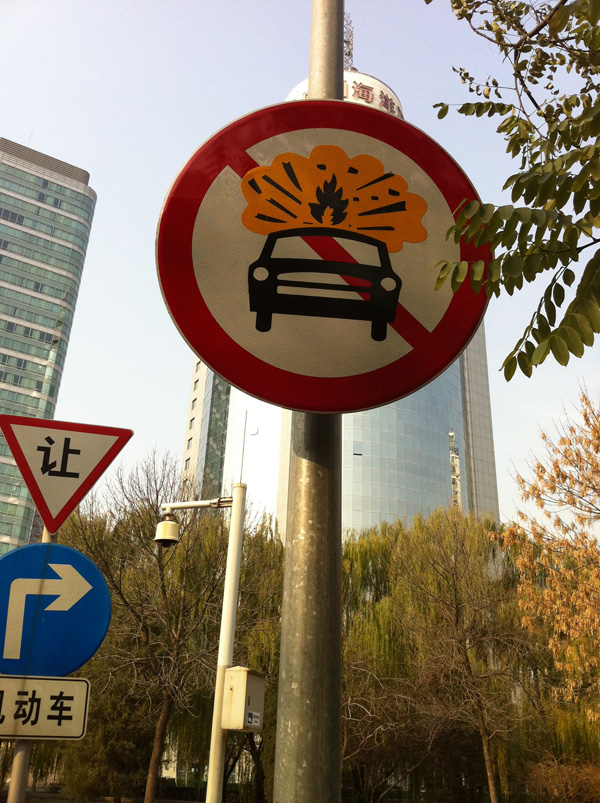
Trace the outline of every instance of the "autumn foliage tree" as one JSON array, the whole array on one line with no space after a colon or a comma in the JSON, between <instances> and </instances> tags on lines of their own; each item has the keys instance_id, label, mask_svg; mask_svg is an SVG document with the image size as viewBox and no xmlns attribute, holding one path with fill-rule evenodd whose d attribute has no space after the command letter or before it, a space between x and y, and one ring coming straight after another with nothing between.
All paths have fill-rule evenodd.
<instances>
[{"instance_id":1,"label":"autumn foliage tree","mask_svg":"<svg viewBox=\"0 0 600 803\"><path fill-rule=\"evenodd\" d=\"M523 612L523 621L531 630L546 634L558 669L563 673L564 682L557 690L568 699L586 699L591 714L600 715L600 604L600 547L597 539L600 520L600 403L595 403L583 392L576 417L567 414L555 437L542 433L543 455L532 464L530 478L517 477L523 500L531 506L519 514L519 523L510 527L503 535L505 546L513 550L520 575L519 602Z\"/></svg>"},{"instance_id":2,"label":"autumn foliage tree","mask_svg":"<svg viewBox=\"0 0 600 803\"><path fill-rule=\"evenodd\" d=\"M480 245L488 242L496 252L486 271L483 262L447 262L442 265L438 285L449 278L455 291L467 277L478 292L483 286L488 297L506 292L510 295L545 275L543 294L523 333L504 361L504 375L510 380L518 367L526 376L550 354L564 366L572 355L580 357L600 330L600 0L554 0L550 2L515 2L511 0L450 0L454 13L498 52L500 76L473 77L464 66L456 70L474 99L458 108L460 115L497 118L497 132L506 140L508 152L516 162L515 172L507 178L503 189L510 191L512 203L501 205L471 201L461 208L452 231L456 241L463 237ZM449 104L439 103L439 118L448 114ZM508 69L509 82L502 80Z\"/></svg>"}]
</instances>

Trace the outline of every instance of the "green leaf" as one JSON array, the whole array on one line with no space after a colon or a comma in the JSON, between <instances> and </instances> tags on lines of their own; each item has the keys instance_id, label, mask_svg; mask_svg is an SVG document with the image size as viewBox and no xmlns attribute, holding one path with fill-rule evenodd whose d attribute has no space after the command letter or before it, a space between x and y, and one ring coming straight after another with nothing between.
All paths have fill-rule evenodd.
<instances>
[{"instance_id":1,"label":"green leaf","mask_svg":"<svg viewBox=\"0 0 600 803\"><path fill-rule=\"evenodd\" d=\"M489 223L495 210L495 206L489 203L481 206L480 211L480 219L482 223Z\"/></svg>"},{"instance_id":2,"label":"green leaf","mask_svg":"<svg viewBox=\"0 0 600 803\"><path fill-rule=\"evenodd\" d=\"M575 273L571 269L567 268L563 274L563 280L566 285L570 287L573 283L575 279Z\"/></svg>"},{"instance_id":3,"label":"green leaf","mask_svg":"<svg viewBox=\"0 0 600 803\"><path fill-rule=\"evenodd\" d=\"M466 277L468 272L468 262L464 261L460 261L455 267L452 275L451 282L453 291L456 292Z\"/></svg>"},{"instance_id":4,"label":"green leaf","mask_svg":"<svg viewBox=\"0 0 600 803\"><path fill-rule=\"evenodd\" d=\"M452 262L443 263L437 278L435 286L435 290L438 290L444 283L447 277L456 264Z\"/></svg>"},{"instance_id":5,"label":"green leaf","mask_svg":"<svg viewBox=\"0 0 600 803\"><path fill-rule=\"evenodd\" d=\"M539 343L532 356L531 361L532 365L539 365L544 361L550 350L550 340L546 339Z\"/></svg>"},{"instance_id":6,"label":"green leaf","mask_svg":"<svg viewBox=\"0 0 600 803\"><path fill-rule=\"evenodd\" d=\"M504 366L504 376L506 381L509 382L515 373L517 366L517 359L514 355L507 360Z\"/></svg>"},{"instance_id":7,"label":"green leaf","mask_svg":"<svg viewBox=\"0 0 600 803\"><path fill-rule=\"evenodd\" d=\"M570 355L569 350L567 345L557 333L554 333L550 339L550 346L554 357L559 364L565 366L568 364Z\"/></svg>"},{"instance_id":8,"label":"green leaf","mask_svg":"<svg viewBox=\"0 0 600 803\"><path fill-rule=\"evenodd\" d=\"M472 264L471 271L471 276L476 282L480 282L483 278L485 267L485 262L481 260L477 260Z\"/></svg>"},{"instance_id":9,"label":"green leaf","mask_svg":"<svg viewBox=\"0 0 600 803\"><path fill-rule=\"evenodd\" d=\"M537 318L537 323L539 332L541 336L541 341L546 339L551 335L551 330L547 320L543 314L538 313Z\"/></svg>"},{"instance_id":10,"label":"green leaf","mask_svg":"<svg viewBox=\"0 0 600 803\"><path fill-rule=\"evenodd\" d=\"M524 261L522 257L516 255L512 255L504 259L502 267L503 275L512 277L514 278L522 274L524 267Z\"/></svg>"},{"instance_id":11,"label":"green leaf","mask_svg":"<svg viewBox=\"0 0 600 803\"><path fill-rule=\"evenodd\" d=\"M586 15L589 22L591 26L597 26L600 21L600 0L588 0Z\"/></svg>"},{"instance_id":12,"label":"green leaf","mask_svg":"<svg viewBox=\"0 0 600 803\"><path fill-rule=\"evenodd\" d=\"M550 326L554 326L556 322L556 308L552 301L545 298L544 301L544 306L547 318Z\"/></svg>"},{"instance_id":13,"label":"green leaf","mask_svg":"<svg viewBox=\"0 0 600 803\"><path fill-rule=\"evenodd\" d=\"M532 209L526 208L520 208L515 210L515 214L518 220L522 223L528 223L532 218Z\"/></svg>"},{"instance_id":14,"label":"green leaf","mask_svg":"<svg viewBox=\"0 0 600 803\"><path fill-rule=\"evenodd\" d=\"M508 221L512 216L514 212L514 207L510 205L504 205L497 210L497 213L501 220Z\"/></svg>"},{"instance_id":15,"label":"green leaf","mask_svg":"<svg viewBox=\"0 0 600 803\"><path fill-rule=\"evenodd\" d=\"M549 24L550 37L556 37L558 33L564 29L568 22L570 14L569 9L563 5L557 9L550 19Z\"/></svg>"},{"instance_id":16,"label":"green leaf","mask_svg":"<svg viewBox=\"0 0 600 803\"><path fill-rule=\"evenodd\" d=\"M433 108L439 108L437 115L439 119L443 119L448 114L449 108L448 104L442 103L435 104ZM427 1L431 2L431 0L425 0Z\"/></svg>"},{"instance_id":17,"label":"green leaf","mask_svg":"<svg viewBox=\"0 0 600 803\"><path fill-rule=\"evenodd\" d=\"M489 280L493 283L497 283L500 279L501 273L500 267L501 263L499 259L493 259L488 265L488 276Z\"/></svg>"},{"instance_id":18,"label":"green leaf","mask_svg":"<svg viewBox=\"0 0 600 803\"><path fill-rule=\"evenodd\" d=\"M584 345L578 333L571 327L563 325L561 328L561 334L569 349L576 357L581 357L584 352Z\"/></svg>"},{"instance_id":19,"label":"green leaf","mask_svg":"<svg viewBox=\"0 0 600 803\"><path fill-rule=\"evenodd\" d=\"M578 313L575 313L569 317L569 322L578 333L580 336L584 344L589 347L593 345L594 339L594 332L587 319L582 315Z\"/></svg>"},{"instance_id":20,"label":"green leaf","mask_svg":"<svg viewBox=\"0 0 600 803\"><path fill-rule=\"evenodd\" d=\"M598 304L591 299L586 299L583 304L578 306L586 317L592 329L596 333L600 333L600 310Z\"/></svg>"},{"instance_id":21,"label":"green leaf","mask_svg":"<svg viewBox=\"0 0 600 803\"><path fill-rule=\"evenodd\" d=\"M525 352L520 351L517 358L519 367L523 374L525 374L528 378L531 377L532 371L532 366L530 360Z\"/></svg>"},{"instance_id":22,"label":"green leaf","mask_svg":"<svg viewBox=\"0 0 600 803\"><path fill-rule=\"evenodd\" d=\"M565 291L561 284L555 283L553 290L553 299L556 305L559 307L561 306L564 300L565 296Z\"/></svg>"}]
</instances>

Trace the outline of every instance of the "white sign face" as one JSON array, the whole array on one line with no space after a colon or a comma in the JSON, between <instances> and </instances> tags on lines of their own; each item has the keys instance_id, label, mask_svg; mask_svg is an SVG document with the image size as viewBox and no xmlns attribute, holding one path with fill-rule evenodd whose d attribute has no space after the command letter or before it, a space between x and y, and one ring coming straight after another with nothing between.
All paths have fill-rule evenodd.
<instances>
[{"instance_id":1,"label":"white sign face","mask_svg":"<svg viewBox=\"0 0 600 803\"><path fill-rule=\"evenodd\" d=\"M48 428L42 431L24 424L14 426L13 431L52 516L56 516L68 501L85 482L116 441L117 437L113 435L102 435L90 433L68 433L61 430Z\"/></svg>"},{"instance_id":2,"label":"white sign face","mask_svg":"<svg viewBox=\"0 0 600 803\"><path fill-rule=\"evenodd\" d=\"M73 679L38 677L0 676L0 739L25 739L76 740L84 737L86 730L90 683L85 679Z\"/></svg>"},{"instance_id":3,"label":"white sign face","mask_svg":"<svg viewBox=\"0 0 600 803\"><path fill-rule=\"evenodd\" d=\"M48 531L55 532L115 458L133 434L131 430L2 415L0 419L0 426L20 470Z\"/></svg>"}]
</instances>

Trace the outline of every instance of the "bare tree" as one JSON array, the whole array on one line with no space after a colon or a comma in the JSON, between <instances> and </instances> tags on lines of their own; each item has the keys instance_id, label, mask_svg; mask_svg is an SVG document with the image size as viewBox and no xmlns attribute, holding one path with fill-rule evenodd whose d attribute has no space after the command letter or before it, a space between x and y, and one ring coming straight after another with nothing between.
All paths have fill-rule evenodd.
<instances>
[{"instance_id":1,"label":"bare tree","mask_svg":"<svg viewBox=\"0 0 600 803\"><path fill-rule=\"evenodd\" d=\"M154 741L146 782L145 803L155 801L169 720L174 706L185 709L196 692L211 685L218 639L218 628L227 541L227 528L224 515L216 512L186 513L181 520L181 541L176 549L167 551L153 542L157 523L162 519L161 504L190 493L180 487L178 467L173 459L154 454L127 475L119 471L101 500L95 496L71 517L63 531L63 541L87 554L102 571L110 588L113 604L112 637L107 639L98 655L106 668L106 682L125 673L136 697L147 695L155 715Z\"/></svg>"}]
</instances>

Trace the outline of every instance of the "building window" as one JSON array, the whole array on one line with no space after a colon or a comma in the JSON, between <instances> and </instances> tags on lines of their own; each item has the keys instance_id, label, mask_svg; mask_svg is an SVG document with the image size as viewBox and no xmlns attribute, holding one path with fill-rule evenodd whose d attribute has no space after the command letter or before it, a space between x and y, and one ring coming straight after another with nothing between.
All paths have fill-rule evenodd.
<instances>
[{"instance_id":1,"label":"building window","mask_svg":"<svg viewBox=\"0 0 600 803\"><path fill-rule=\"evenodd\" d=\"M189 438L187 444L187 448L188 450L191 449L193 440L193 438Z\"/></svg>"},{"instance_id":2,"label":"building window","mask_svg":"<svg viewBox=\"0 0 600 803\"><path fill-rule=\"evenodd\" d=\"M185 467L185 471L189 471L190 465L190 458L186 459L184 469Z\"/></svg>"},{"instance_id":3,"label":"building window","mask_svg":"<svg viewBox=\"0 0 600 803\"><path fill-rule=\"evenodd\" d=\"M196 391L198 389L199 381L197 378L194 382L193 386L193 390Z\"/></svg>"},{"instance_id":4,"label":"building window","mask_svg":"<svg viewBox=\"0 0 600 803\"><path fill-rule=\"evenodd\" d=\"M195 422L195 418L191 418L189 424L189 429L191 430L193 427Z\"/></svg>"},{"instance_id":5,"label":"building window","mask_svg":"<svg viewBox=\"0 0 600 803\"><path fill-rule=\"evenodd\" d=\"M200 368L201 364L201 363L200 359L196 364L195 371L198 372Z\"/></svg>"},{"instance_id":6,"label":"building window","mask_svg":"<svg viewBox=\"0 0 600 803\"><path fill-rule=\"evenodd\" d=\"M197 398L195 398L192 400L191 407L192 410L195 409L197 401Z\"/></svg>"}]
</instances>

